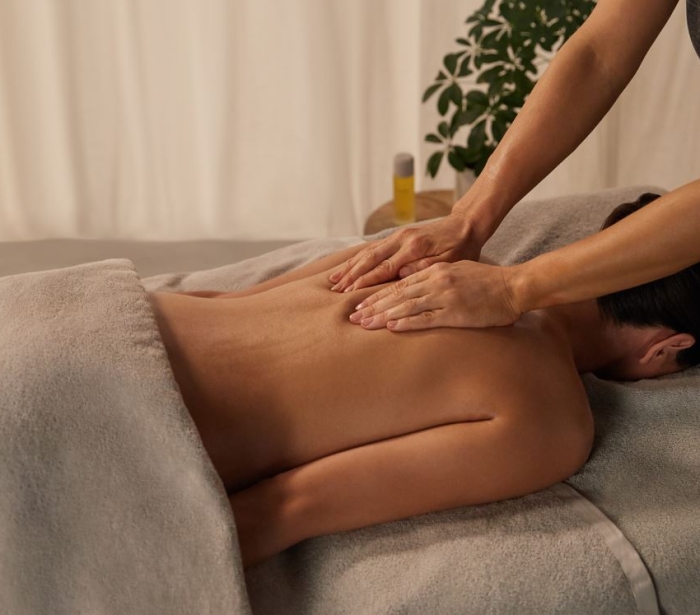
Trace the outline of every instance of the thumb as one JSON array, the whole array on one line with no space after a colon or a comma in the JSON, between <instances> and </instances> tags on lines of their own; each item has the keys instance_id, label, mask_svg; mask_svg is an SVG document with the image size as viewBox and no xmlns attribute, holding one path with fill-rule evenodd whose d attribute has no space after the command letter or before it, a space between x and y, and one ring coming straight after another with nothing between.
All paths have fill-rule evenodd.
<instances>
[{"instance_id":1,"label":"thumb","mask_svg":"<svg viewBox=\"0 0 700 615\"><path fill-rule=\"evenodd\" d=\"M427 257L411 263L402 267L399 271L399 277L403 278L427 268L433 264L445 260L438 257Z\"/></svg>"}]
</instances>

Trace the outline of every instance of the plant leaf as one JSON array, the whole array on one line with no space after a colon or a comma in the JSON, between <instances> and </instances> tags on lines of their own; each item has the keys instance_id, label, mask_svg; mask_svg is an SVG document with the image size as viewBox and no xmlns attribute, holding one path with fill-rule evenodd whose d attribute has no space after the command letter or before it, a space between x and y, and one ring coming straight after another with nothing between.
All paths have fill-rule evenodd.
<instances>
[{"instance_id":1,"label":"plant leaf","mask_svg":"<svg viewBox=\"0 0 700 615\"><path fill-rule=\"evenodd\" d=\"M441 83L437 83L427 88L423 96L422 101L424 103L439 89L444 85Z\"/></svg>"},{"instance_id":2,"label":"plant leaf","mask_svg":"<svg viewBox=\"0 0 700 615\"><path fill-rule=\"evenodd\" d=\"M454 134L467 122L464 121L465 111L456 111L452 117L449 127L449 134L451 138Z\"/></svg>"},{"instance_id":3,"label":"plant leaf","mask_svg":"<svg viewBox=\"0 0 700 615\"><path fill-rule=\"evenodd\" d=\"M463 98L463 94L460 86L456 82L450 88L451 92L450 96L453 103L460 109L462 108Z\"/></svg>"},{"instance_id":4,"label":"plant leaf","mask_svg":"<svg viewBox=\"0 0 700 615\"><path fill-rule=\"evenodd\" d=\"M486 140L486 120L482 120L474 126L471 131L468 140L468 148L474 150L481 150L484 148Z\"/></svg>"},{"instance_id":5,"label":"plant leaf","mask_svg":"<svg viewBox=\"0 0 700 615\"><path fill-rule=\"evenodd\" d=\"M448 138L449 136L449 126L447 122L446 121L442 121L439 125L438 127L438 131L443 137Z\"/></svg>"},{"instance_id":6,"label":"plant leaf","mask_svg":"<svg viewBox=\"0 0 700 615\"><path fill-rule=\"evenodd\" d=\"M492 51L485 51L480 54L481 62L483 64L488 64L496 62L503 61L503 58L500 53Z\"/></svg>"},{"instance_id":7,"label":"plant leaf","mask_svg":"<svg viewBox=\"0 0 700 615\"><path fill-rule=\"evenodd\" d=\"M487 93L490 99L494 98L502 92L507 80L506 77L500 77L491 81Z\"/></svg>"},{"instance_id":8,"label":"plant leaf","mask_svg":"<svg viewBox=\"0 0 700 615\"><path fill-rule=\"evenodd\" d=\"M488 34L483 37L480 43L482 48L487 49L493 49L497 43L499 36L502 33L501 30L493 30Z\"/></svg>"},{"instance_id":9,"label":"plant leaf","mask_svg":"<svg viewBox=\"0 0 700 615\"><path fill-rule=\"evenodd\" d=\"M470 68L470 64L472 56L470 55L466 55L462 62L459 70L458 77L464 77L469 75L473 72Z\"/></svg>"},{"instance_id":10,"label":"plant leaf","mask_svg":"<svg viewBox=\"0 0 700 615\"><path fill-rule=\"evenodd\" d=\"M455 145L454 148L456 152L460 157L466 168L467 167L471 167L474 163L479 154L475 158L474 152L470 151L469 149L462 146Z\"/></svg>"},{"instance_id":11,"label":"plant leaf","mask_svg":"<svg viewBox=\"0 0 700 615\"><path fill-rule=\"evenodd\" d=\"M482 7L479 12L486 17L487 17L492 10L496 1L497 0L486 0L486 1ZM593 1L595 0L591 0L589 1Z\"/></svg>"},{"instance_id":12,"label":"plant leaf","mask_svg":"<svg viewBox=\"0 0 700 615\"><path fill-rule=\"evenodd\" d=\"M479 90L472 90L466 94L467 102L475 106L481 107L485 109L489 104L489 100L487 95L483 92Z\"/></svg>"},{"instance_id":13,"label":"plant leaf","mask_svg":"<svg viewBox=\"0 0 700 615\"><path fill-rule=\"evenodd\" d=\"M505 67L503 63L500 63L482 72L477 79L477 83L490 83L502 76L505 72Z\"/></svg>"},{"instance_id":14,"label":"plant leaf","mask_svg":"<svg viewBox=\"0 0 700 615\"><path fill-rule=\"evenodd\" d=\"M525 95L529 94L534 86L534 84L530 78L522 71L516 71L513 75L513 79L515 84L518 91Z\"/></svg>"},{"instance_id":15,"label":"plant leaf","mask_svg":"<svg viewBox=\"0 0 700 615\"><path fill-rule=\"evenodd\" d=\"M472 124L484 114L485 108L478 106L468 106L466 111L464 113L464 124Z\"/></svg>"},{"instance_id":16,"label":"plant leaf","mask_svg":"<svg viewBox=\"0 0 700 615\"><path fill-rule=\"evenodd\" d=\"M448 160L453 167L460 172L465 170L465 164L461 158L454 150L450 150L448 154Z\"/></svg>"},{"instance_id":17,"label":"plant leaf","mask_svg":"<svg viewBox=\"0 0 700 615\"><path fill-rule=\"evenodd\" d=\"M436 143L440 143L439 144L443 142L441 138L437 135L433 133L426 135L425 140L427 142Z\"/></svg>"},{"instance_id":18,"label":"plant leaf","mask_svg":"<svg viewBox=\"0 0 700 615\"><path fill-rule=\"evenodd\" d=\"M500 102L512 108L519 108L523 106L525 98L524 93L516 90L500 98Z\"/></svg>"},{"instance_id":19,"label":"plant leaf","mask_svg":"<svg viewBox=\"0 0 700 615\"><path fill-rule=\"evenodd\" d=\"M499 121L505 124L509 124L513 122L517 114L513 109L508 109L500 108L495 114L495 118Z\"/></svg>"},{"instance_id":20,"label":"plant leaf","mask_svg":"<svg viewBox=\"0 0 700 615\"><path fill-rule=\"evenodd\" d=\"M496 142L500 142L503 138L506 132L508 127L505 123L498 120L494 118L491 125L491 130L493 138Z\"/></svg>"},{"instance_id":21,"label":"plant leaf","mask_svg":"<svg viewBox=\"0 0 700 615\"><path fill-rule=\"evenodd\" d=\"M442 150L431 155L427 163L427 171L433 179L435 177L439 169L444 153Z\"/></svg>"},{"instance_id":22,"label":"plant leaf","mask_svg":"<svg viewBox=\"0 0 700 615\"><path fill-rule=\"evenodd\" d=\"M448 112L449 105L451 98L451 87L448 87L443 90L438 100L437 108L440 115L444 116Z\"/></svg>"},{"instance_id":23,"label":"plant leaf","mask_svg":"<svg viewBox=\"0 0 700 615\"><path fill-rule=\"evenodd\" d=\"M454 75L456 71L458 59L467 52L464 51L459 53L454 53L446 55L444 59L444 64L450 75Z\"/></svg>"}]
</instances>

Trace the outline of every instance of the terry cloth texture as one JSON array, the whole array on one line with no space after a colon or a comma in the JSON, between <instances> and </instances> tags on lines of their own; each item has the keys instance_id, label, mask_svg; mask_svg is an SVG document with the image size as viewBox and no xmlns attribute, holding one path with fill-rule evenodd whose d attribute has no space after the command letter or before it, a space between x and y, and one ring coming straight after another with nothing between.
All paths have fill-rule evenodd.
<instances>
[{"instance_id":1,"label":"terry cloth texture","mask_svg":"<svg viewBox=\"0 0 700 615\"><path fill-rule=\"evenodd\" d=\"M249 613L233 518L225 492L178 392L147 296L130 261L110 260L63 269L0 278L0 611L3 615L74 614L200 614Z\"/></svg>"}]
</instances>

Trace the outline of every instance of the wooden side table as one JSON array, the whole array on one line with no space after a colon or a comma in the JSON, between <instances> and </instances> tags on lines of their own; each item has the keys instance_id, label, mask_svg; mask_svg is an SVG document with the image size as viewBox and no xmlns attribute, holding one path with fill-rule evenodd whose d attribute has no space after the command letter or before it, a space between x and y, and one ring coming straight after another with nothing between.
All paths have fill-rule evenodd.
<instances>
[{"instance_id":1,"label":"wooden side table","mask_svg":"<svg viewBox=\"0 0 700 615\"><path fill-rule=\"evenodd\" d=\"M452 190L429 190L417 192L415 196L415 222L444 216L450 214L454 201L454 194ZM379 207L367 218L364 229L364 235L373 234L385 229L398 226L394 220L393 208L394 204L392 200Z\"/></svg>"}]
</instances>

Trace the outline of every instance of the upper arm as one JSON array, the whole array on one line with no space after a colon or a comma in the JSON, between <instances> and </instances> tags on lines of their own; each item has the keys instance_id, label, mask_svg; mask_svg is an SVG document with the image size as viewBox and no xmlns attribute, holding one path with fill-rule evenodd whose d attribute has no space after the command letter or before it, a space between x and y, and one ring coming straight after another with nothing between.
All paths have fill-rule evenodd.
<instances>
[{"instance_id":1,"label":"upper arm","mask_svg":"<svg viewBox=\"0 0 700 615\"><path fill-rule=\"evenodd\" d=\"M342 264L362 249L367 246L366 242L333 253L253 286L239 290L227 292L207 291L199 291L177 292L181 294L209 298L235 298L253 295L285 284L327 271Z\"/></svg>"},{"instance_id":2,"label":"upper arm","mask_svg":"<svg viewBox=\"0 0 700 615\"><path fill-rule=\"evenodd\" d=\"M340 250L275 277L245 289L227 292L206 290L198 291L176 291L180 294L206 298L234 298L248 296L298 280L325 272L330 272L335 268L339 267L367 246L370 242L363 243ZM497 265L494 261L482 256L479 262Z\"/></svg>"},{"instance_id":3,"label":"upper arm","mask_svg":"<svg viewBox=\"0 0 700 615\"><path fill-rule=\"evenodd\" d=\"M363 242L363 243L340 250L302 266L287 272L262 284L257 286L261 287L268 285L265 289L308 277L328 271L342 264L367 246L370 242Z\"/></svg>"},{"instance_id":4,"label":"upper arm","mask_svg":"<svg viewBox=\"0 0 700 615\"><path fill-rule=\"evenodd\" d=\"M296 529L298 540L450 508L484 503L521 496L549 486L572 475L585 461L587 452L572 432L568 433L539 420L518 420L506 415L489 420L449 424L342 451L290 470L279 477L286 481L286 488L299 502L304 511L303 526Z\"/></svg>"}]
</instances>

